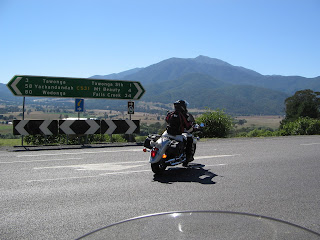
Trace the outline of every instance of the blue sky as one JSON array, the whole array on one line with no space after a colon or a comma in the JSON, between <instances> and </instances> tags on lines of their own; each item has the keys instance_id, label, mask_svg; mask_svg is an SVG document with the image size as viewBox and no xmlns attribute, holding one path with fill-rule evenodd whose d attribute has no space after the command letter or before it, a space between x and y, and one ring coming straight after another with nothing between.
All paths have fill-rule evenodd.
<instances>
[{"instance_id":1,"label":"blue sky","mask_svg":"<svg viewBox=\"0 0 320 240\"><path fill-rule=\"evenodd\" d=\"M120 0L0 0L0 83L7 83L15 74L29 75L72 77L86 78L95 75L104 75L123 71L138 67L145 67L172 57L193 58L202 55L220 59L233 65L245 67L266 75L298 75L308 77L320 76L320 0L314 0Z\"/></svg>"}]
</instances>

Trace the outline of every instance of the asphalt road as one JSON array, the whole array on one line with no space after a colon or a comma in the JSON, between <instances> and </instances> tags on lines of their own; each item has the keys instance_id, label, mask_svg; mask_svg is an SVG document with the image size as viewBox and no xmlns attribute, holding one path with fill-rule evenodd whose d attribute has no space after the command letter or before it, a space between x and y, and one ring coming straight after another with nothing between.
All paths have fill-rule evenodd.
<instances>
[{"instance_id":1,"label":"asphalt road","mask_svg":"<svg viewBox=\"0 0 320 240\"><path fill-rule=\"evenodd\" d=\"M147 214L172 211L197 210L235 211L262 215L291 222L320 233L320 136L300 136L297 137L225 139L200 142L197 147L196 157L190 168L177 167L169 169L163 176L155 176L151 171L148 161L149 154L142 152L142 147L136 146L35 151L0 151L0 239L74 239L86 233L112 223L126 219Z\"/></svg>"}]
</instances>

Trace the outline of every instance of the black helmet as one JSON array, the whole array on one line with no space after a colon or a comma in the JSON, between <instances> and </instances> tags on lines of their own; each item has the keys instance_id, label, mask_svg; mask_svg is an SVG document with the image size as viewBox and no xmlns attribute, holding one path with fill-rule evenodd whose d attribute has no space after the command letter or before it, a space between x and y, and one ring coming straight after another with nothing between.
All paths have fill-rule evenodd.
<instances>
[{"instance_id":1,"label":"black helmet","mask_svg":"<svg viewBox=\"0 0 320 240\"><path fill-rule=\"evenodd\" d=\"M174 103L174 107L176 111L178 111L187 112L188 110L187 111L188 102L184 100L179 100L175 102Z\"/></svg>"}]
</instances>

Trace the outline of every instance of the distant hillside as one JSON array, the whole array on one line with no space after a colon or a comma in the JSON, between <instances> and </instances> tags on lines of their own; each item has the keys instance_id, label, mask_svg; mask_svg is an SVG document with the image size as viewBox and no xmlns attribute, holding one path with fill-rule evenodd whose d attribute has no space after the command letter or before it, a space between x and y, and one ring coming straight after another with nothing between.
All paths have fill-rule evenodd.
<instances>
[{"instance_id":1,"label":"distant hillside","mask_svg":"<svg viewBox=\"0 0 320 240\"><path fill-rule=\"evenodd\" d=\"M178 95L186 94L185 90L188 94L193 93L189 91L202 91L205 89L215 89L223 87L229 85L229 84L219 80L217 80L210 76L202 74L194 73L189 74L185 75L174 80L166 81L158 83L150 84L145 85L146 89L147 89L143 99L156 98L158 99L160 95L168 91L169 92L175 91L176 92L182 92Z\"/></svg>"},{"instance_id":2,"label":"distant hillside","mask_svg":"<svg viewBox=\"0 0 320 240\"><path fill-rule=\"evenodd\" d=\"M168 59L152 65L148 67L144 68L137 72L132 74L125 75L126 80L132 80L139 81L144 84L156 83L170 80L174 80L187 74L192 73L196 73L205 74L213 77L220 80L231 83L239 83L237 84L249 83L253 78L261 75L251 70L240 67L236 67L229 64L221 60L207 57L203 56L198 57L193 59L173 58ZM111 75L107 75L107 77Z\"/></svg>"},{"instance_id":3,"label":"distant hillside","mask_svg":"<svg viewBox=\"0 0 320 240\"><path fill-rule=\"evenodd\" d=\"M171 58L141 69L138 71L133 73L129 73L121 75L121 79L140 81L142 84L147 85L171 80L175 80L190 73L198 73L207 75L223 82L240 85L249 85L267 88L283 92L292 96L297 90L307 89L311 89L315 91L320 91L320 77L312 78L307 78L299 76L287 76L271 75L273 76L262 75L252 70L237 66L234 66L221 60L204 56L197 56L199 57L186 59L180 58ZM109 79L120 79L118 76L105 75L99 77Z\"/></svg>"},{"instance_id":4,"label":"distant hillside","mask_svg":"<svg viewBox=\"0 0 320 240\"><path fill-rule=\"evenodd\" d=\"M89 78L100 79L119 79L117 80L124 79L126 76L137 73L138 72L144 68L135 68L130 70L129 70L119 73L115 73L107 75L95 75Z\"/></svg>"},{"instance_id":5,"label":"distant hillside","mask_svg":"<svg viewBox=\"0 0 320 240\"><path fill-rule=\"evenodd\" d=\"M7 87L5 84L1 84L0 82L0 104L7 104L22 103L22 97L15 97Z\"/></svg>"},{"instance_id":6,"label":"distant hillside","mask_svg":"<svg viewBox=\"0 0 320 240\"><path fill-rule=\"evenodd\" d=\"M207 107L213 109L219 108L224 109L229 113L236 114L265 114L276 115L284 113L284 101L288 96L284 93L264 88L247 85L240 85L228 84L206 75L194 74L190 74L175 80L146 86L147 91L143 99L148 102L157 102L164 103L173 102L179 99L186 99L190 104L190 108L200 108L202 109Z\"/></svg>"},{"instance_id":7,"label":"distant hillside","mask_svg":"<svg viewBox=\"0 0 320 240\"><path fill-rule=\"evenodd\" d=\"M287 94L292 95L297 91L306 89L310 89L314 91L320 91L320 75L319 77L311 78L307 78L299 76L286 76L275 75L271 76L263 76L263 81L258 85L260 86L276 90L287 93Z\"/></svg>"}]
</instances>

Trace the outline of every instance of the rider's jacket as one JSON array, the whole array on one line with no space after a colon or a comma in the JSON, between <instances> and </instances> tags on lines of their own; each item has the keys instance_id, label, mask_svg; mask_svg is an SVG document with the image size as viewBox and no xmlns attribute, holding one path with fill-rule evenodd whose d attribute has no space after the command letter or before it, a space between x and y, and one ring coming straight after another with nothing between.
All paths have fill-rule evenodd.
<instances>
[{"instance_id":1,"label":"rider's jacket","mask_svg":"<svg viewBox=\"0 0 320 240\"><path fill-rule=\"evenodd\" d=\"M169 112L166 117L167 129L168 134L173 135L180 135L186 130L184 129L188 130L192 128L192 122L188 120L190 117L188 113L184 113L180 111L171 111L173 112Z\"/></svg>"}]
</instances>

